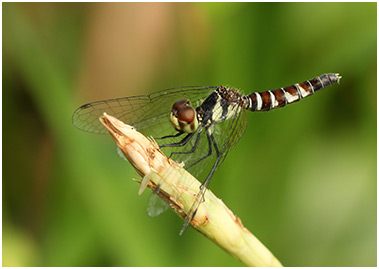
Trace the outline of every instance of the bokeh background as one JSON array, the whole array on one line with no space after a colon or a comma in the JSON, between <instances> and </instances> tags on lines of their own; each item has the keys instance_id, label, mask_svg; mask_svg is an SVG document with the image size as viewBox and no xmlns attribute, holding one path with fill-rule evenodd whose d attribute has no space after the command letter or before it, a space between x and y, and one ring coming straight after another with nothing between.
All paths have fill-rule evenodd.
<instances>
[{"instance_id":1,"label":"bokeh background","mask_svg":"<svg viewBox=\"0 0 379 269\"><path fill-rule=\"evenodd\" d=\"M139 185L130 179L137 177L130 164L118 157L113 140L107 135L95 135L79 131L71 125L71 115L77 107L90 101L148 93L167 88L190 85L226 85L236 87L247 93L286 86L329 72L339 72L343 77L341 82L293 105L274 111L248 114L248 127L244 136L215 174L210 187L285 266L376 266L377 242L376 174L377 36L377 3L2 3L3 25L2 113L3 127L2 241L4 266L242 266L239 262L191 228L179 238L182 220L170 211L155 219L147 217L146 210L149 193L137 196Z\"/></svg>"}]
</instances>

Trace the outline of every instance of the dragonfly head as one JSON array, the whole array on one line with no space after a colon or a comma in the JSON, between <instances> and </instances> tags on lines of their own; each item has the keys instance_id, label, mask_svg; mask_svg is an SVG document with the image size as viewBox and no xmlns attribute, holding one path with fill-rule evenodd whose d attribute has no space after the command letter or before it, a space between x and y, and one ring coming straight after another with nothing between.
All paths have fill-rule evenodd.
<instances>
[{"instance_id":1,"label":"dragonfly head","mask_svg":"<svg viewBox=\"0 0 379 269\"><path fill-rule=\"evenodd\" d=\"M174 127L177 131L181 131L187 133L191 133L195 132L198 127L198 121L196 113L196 110L189 104L189 100L187 99L181 99L174 103L170 116L171 123L172 123Z\"/></svg>"}]
</instances>

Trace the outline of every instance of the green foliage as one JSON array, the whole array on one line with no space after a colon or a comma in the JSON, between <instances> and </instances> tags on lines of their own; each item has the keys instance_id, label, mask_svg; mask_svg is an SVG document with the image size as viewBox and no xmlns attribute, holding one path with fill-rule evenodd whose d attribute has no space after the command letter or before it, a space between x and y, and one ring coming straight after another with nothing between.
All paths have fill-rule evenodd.
<instances>
[{"instance_id":1,"label":"green foliage","mask_svg":"<svg viewBox=\"0 0 379 269\"><path fill-rule=\"evenodd\" d=\"M376 120L377 68L376 3L91 3L3 3L3 266L241 266L239 262L191 229L179 238L182 222L172 211L154 219L149 218L146 213L148 194L137 196L139 186L130 179L137 178L131 166L118 157L112 139L78 131L71 124L71 115L76 107L89 101L146 93L175 86L196 85L226 85L240 88L244 93L282 87L330 72L339 72L343 77L340 83L298 103L276 111L248 114L248 126L245 135L229 155L212 180L210 187L276 256L286 266L376 266Z\"/></svg>"}]
</instances>

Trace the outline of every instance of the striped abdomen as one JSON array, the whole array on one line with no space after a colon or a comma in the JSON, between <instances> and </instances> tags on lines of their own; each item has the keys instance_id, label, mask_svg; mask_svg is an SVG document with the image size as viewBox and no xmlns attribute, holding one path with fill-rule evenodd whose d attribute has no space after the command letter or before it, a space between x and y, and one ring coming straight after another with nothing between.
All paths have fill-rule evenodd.
<instances>
[{"instance_id":1,"label":"striped abdomen","mask_svg":"<svg viewBox=\"0 0 379 269\"><path fill-rule=\"evenodd\" d=\"M257 92L252 93L244 97L245 102L248 110L255 111L267 111L275 108L282 107L286 105L300 100L301 99L313 94L315 92L331 85L335 83L338 83L341 77L339 74L329 73L320 76L306 81L301 83L295 84L287 87L274 90L271 91Z\"/></svg>"}]
</instances>

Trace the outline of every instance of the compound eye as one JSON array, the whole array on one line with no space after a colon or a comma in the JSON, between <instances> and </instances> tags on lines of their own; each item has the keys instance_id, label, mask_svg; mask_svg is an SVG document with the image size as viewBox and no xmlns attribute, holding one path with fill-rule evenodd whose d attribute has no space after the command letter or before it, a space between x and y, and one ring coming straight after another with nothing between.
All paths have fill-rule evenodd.
<instances>
[{"instance_id":1,"label":"compound eye","mask_svg":"<svg viewBox=\"0 0 379 269\"><path fill-rule=\"evenodd\" d=\"M179 121L184 122L190 123L194 121L196 114L195 110L193 107L189 106L183 106L185 107L181 107L177 112L177 117Z\"/></svg>"},{"instance_id":2,"label":"compound eye","mask_svg":"<svg viewBox=\"0 0 379 269\"><path fill-rule=\"evenodd\" d=\"M173 106L172 109L172 110L174 113L174 114L183 107L188 105L189 104L189 100L187 99L181 99L177 101L176 101Z\"/></svg>"}]
</instances>

